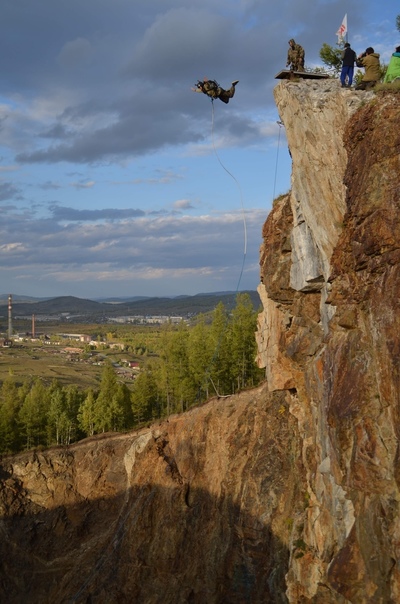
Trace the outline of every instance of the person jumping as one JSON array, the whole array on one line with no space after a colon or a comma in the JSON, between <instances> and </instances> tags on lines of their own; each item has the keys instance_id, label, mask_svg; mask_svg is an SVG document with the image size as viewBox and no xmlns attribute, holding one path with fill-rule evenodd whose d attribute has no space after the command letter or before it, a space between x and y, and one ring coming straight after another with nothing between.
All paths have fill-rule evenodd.
<instances>
[{"instance_id":1,"label":"person jumping","mask_svg":"<svg viewBox=\"0 0 400 604\"><path fill-rule=\"evenodd\" d=\"M193 91L205 94L213 100L218 98L223 102L227 104L232 97L234 97L236 84L238 83L238 80L233 81L230 88L227 90L223 89L215 80L209 80L207 77L202 80L198 80L196 86L191 88Z\"/></svg>"}]
</instances>

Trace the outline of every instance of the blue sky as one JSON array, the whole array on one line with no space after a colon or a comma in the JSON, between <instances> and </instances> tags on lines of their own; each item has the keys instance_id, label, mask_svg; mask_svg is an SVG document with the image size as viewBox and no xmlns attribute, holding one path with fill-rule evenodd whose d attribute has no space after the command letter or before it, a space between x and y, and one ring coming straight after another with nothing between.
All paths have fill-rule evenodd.
<instances>
[{"instance_id":1,"label":"blue sky","mask_svg":"<svg viewBox=\"0 0 400 604\"><path fill-rule=\"evenodd\" d=\"M86 298L139 295L157 296L256 288L259 282L259 251L262 227L275 196L290 189L291 162L273 98L274 77L285 65L289 38L294 37L306 50L306 67L321 65L318 52L324 42L334 45L344 13L348 15L349 39L357 53L372 45L386 63L400 39L395 20L400 11L398 0L384 2L331 0L284 0L277 4L262 0L61 0L0 0L0 292L48 297L70 295ZM190 90L201 77L215 78L224 88L238 78L237 93L227 106ZM245 225L247 241L244 269L241 275L245 245Z\"/></svg>"}]
</instances>

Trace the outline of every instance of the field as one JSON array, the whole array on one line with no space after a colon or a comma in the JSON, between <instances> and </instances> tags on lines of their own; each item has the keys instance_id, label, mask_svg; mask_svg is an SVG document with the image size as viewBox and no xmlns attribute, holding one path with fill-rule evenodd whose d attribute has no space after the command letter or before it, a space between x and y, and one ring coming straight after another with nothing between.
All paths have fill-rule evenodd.
<instances>
[{"instance_id":1,"label":"field","mask_svg":"<svg viewBox=\"0 0 400 604\"><path fill-rule=\"evenodd\" d=\"M1 348L0 353L0 381L11 378L19 384L29 378L40 377L48 386L55 378L63 385L74 384L83 389L96 386L99 382L101 371L101 367L78 360L72 361L70 356L53 347L28 344L15 345L11 348Z\"/></svg>"},{"instance_id":2,"label":"field","mask_svg":"<svg viewBox=\"0 0 400 604\"><path fill-rule=\"evenodd\" d=\"M18 383L21 383L27 379L35 377L41 377L47 385L53 381L56 377L64 387L69 384L75 384L82 388L86 388L97 385L100 374L100 367L95 367L79 362L73 362L67 359L67 355L48 347L40 347L25 345L17 345L12 348L2 348L0 351L0 382L10 377Z\"/></svg>"},{"instance_id":3,"label":"field","mask_svg":"<svg viewBox=\"0 0 400 604\"><path fill-rule=\"evenodd\" d=\"M133 383L135 371L127 368L127 362L133 361L143 364L143 357L132 352L106 347L100 350L85 350L84 344L78 342L66 341L58 345L41 341L32 341L28 339L21 342L15 340L11 348L0 348L0 383L10 378L19 384L27 380L40 377L47 386L56 378L64 386L72 384L81 389L94 388L98 387L101 378L102 368L107 359L113 363L120 380L126 383L128 387ZM157 339L156 331L151 328L124 327L124 336L120 340L131 342L130 350L136 347L146 347L147 341ZM104 326L60 325L46 325L46 334L54 338L56 333L76 333L99 334L104 330ZM112 334L107 333L109 343L113 335L117 342L121 334L116 333Z\"/></svg>"}]
</instances>

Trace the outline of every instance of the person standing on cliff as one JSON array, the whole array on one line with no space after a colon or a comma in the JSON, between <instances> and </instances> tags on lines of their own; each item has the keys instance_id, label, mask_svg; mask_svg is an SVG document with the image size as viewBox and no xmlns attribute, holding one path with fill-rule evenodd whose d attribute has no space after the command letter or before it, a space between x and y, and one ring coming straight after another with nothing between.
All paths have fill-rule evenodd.
<instances>
[{"instance_id":1,"label":"person standing on cliff","mask_svg":"<svg viewBox=\"0 0 400 604\"><path fill-rule=\"evenodd\" d=\"M350 43L346 42L342 54L342 67L341 74L340 78L342 87L351 87L353 79L354 69L354 64L357 58L356 52L351 48Z\"/></svg>"},{"instance_id":2,"label":"person standing on cliff","mask_svg":"<svg viewBox=\"0 0 400 604\"><path fill-rule=\"evenodd\" d=\"M358 56L357 61L357 67L365 67L365 73L360 83L356 86L355 90L368 90L374 87L381 77L380 64L379 60L380 54L375 52L372 47L368 47L365 52Z\"/></svg>"},{"instance_id":3,"label":"person standing on cliff","mask_svg":"<svg viewBox=\"0 0 400 604\"><path fill-rule=\"evenodd\" d=\"M292 71L305 72L304 66L305 62L305 52L302 46L296 43L294 39L290 39L288 43L289 43L289 47L286 66L290 66L290 70Z\"/></svg>"}]
</instances>

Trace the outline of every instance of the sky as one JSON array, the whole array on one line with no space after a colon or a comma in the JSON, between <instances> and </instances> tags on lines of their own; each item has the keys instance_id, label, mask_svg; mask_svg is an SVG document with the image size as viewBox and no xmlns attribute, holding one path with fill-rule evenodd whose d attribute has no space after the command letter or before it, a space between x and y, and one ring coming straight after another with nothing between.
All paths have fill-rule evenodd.
<instances>
[{"instance_id":1,"label":"sky","mask_svg":"<svg viewBox=\"0 0 400 604\"><path fill-rule=\"evenodd\" d=\"M306 67L321 66L319 51L324 42L335 46L337 30L347 12L349 40L357 53L372 45L386 64L400 39L395 20L400 11L398 0L377 3L370 0L287 0L276 2L257 0L0 0L0 293L44 297L71 295L83 298L192 295L204 292L255 290L259 283L259 251L262 227L275 197L290 190L291 161L273 97L274 77L285 65L289 39L293 37L306 49ZM233 80L239 80L234 98L226 105L190 91L193 85L205 76L228 88Z\"/></svg>"}]
</instances>

